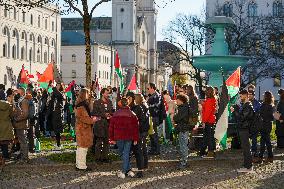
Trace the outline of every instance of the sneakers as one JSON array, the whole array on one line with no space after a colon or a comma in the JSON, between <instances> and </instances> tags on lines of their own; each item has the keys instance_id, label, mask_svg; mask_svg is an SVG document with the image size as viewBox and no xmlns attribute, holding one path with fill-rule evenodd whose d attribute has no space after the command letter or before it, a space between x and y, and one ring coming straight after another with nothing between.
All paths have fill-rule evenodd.
<instances>
[{"instance_id":1,"label":"sneakers","mask_svg":"<svg viewBox=\"0 0 284 189\"><path fill-rule=\"evenodd\" d=\"M131 178L135 177L135 173L133 171L129 170L127 173L127 176L131 177Z\"/></svg>"},{"instance_id":2,"label":"sneakers","mask_svg":"<svg viewBox=\"0 0 284 189\"><path fill-rule=\"evenodd\" d=\"M126 177L125 174L120 171L120 172L117 173L118 178L120 178L124 179Z\"/></svg>"},{"instance_id":3,"label":"sneakers","mask_svg":"<svg viewBox=\"0 0 284 189\"><path fill-rule=\"evenodd\" d=\"M240 173L253 173L254 171L252 166L251 168L247 169L249 168L243 168L237 169L237 172Z\"/></svg>"}]
</instances>

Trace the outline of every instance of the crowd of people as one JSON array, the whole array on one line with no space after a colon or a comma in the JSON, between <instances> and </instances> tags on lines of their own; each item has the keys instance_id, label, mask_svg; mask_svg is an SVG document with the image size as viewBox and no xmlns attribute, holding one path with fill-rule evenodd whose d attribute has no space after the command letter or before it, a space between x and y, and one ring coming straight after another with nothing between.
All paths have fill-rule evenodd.
<instances>
[{"instance_id":1,"label":"crowd of people","mask_svg":"<svg viewBox=\"0 0 284 189\"><path fill-rule=\"evenodd\" d=\"M119 178L132 177L143 178L143 170L148 169L148 156L161 154L159 128L165 126L164 139L171 141L177 139L180 153L179 170L188 167L189 145L190 137L198 130L202 130L203 138L200 146L196 149L199 155L205 158L215 159L217 142L214 136L216 124L219 117L218 110L220 101L218 89L207 85L205 93L205 99L200 99L191 85L176 86L175 95L171 96L167 90L159 92L154 83L148 83L147 88L147 94L142 94L129 91L124 95L120 95L116 88L109 87L101 89L100 94L96 94L94 89L89 89L76 85L72 86L72 95L68 97L64 92L64 88L61 83L47 89L36 89L30 84L26 89L19 86L16 90L10 88L5 91L4 85L0 85L0 143L2 152L1 163L10 159L12 153L16 154L16 161L20 163L27 163L29 159L29 153L34 153L36 149L35 141L43 137L54 137L56 142L54 150L62 149L61 138L64 128L65 122L68 130L75 129L77 147L76 154L76 170L81 171L87 171L91 170L86 164L86 158L88 151L94 152L95 161L99 163L107 163L111 161L108 157L110 144L115 145L123 162L122 170L117 174ZM237 171L242 172L252 172L253 163L273 162L273 154L270 136L273 121L276 121L277 148L284 148L284 90L279 90L280 100L276 106L271 92L265 91L262 102L255 99L255 88L252 84L246 89L242 89L239 93L239 100L229 108L232 113L230 118L235 131L233 135L232 146L240 146L243 151L244 161L243 167ZM138 170L136 174L131 170L130 157L133 152ZM266 148L268 156L263 160ZM257 139L260 135L260 149ZM147 146L149 136L149 150Z\"/></svg>"}]
</instances>

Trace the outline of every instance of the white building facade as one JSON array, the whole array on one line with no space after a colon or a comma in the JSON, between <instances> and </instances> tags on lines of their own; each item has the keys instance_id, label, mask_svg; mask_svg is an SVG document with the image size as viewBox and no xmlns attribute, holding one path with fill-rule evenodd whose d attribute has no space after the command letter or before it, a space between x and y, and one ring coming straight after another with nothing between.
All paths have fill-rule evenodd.
<instances>
[{"instance_id":1,"label":"white building facade","mask_svg":"<svg viewBox=\"0 0 284 189\"><path fill-rule=\"evenodd\" d=\"M70 40L68 41L66 37L66 33L64 31L62 34L62 42L61 53L62 51L61 60L61 72L64 83L69 83L73 80L75 80L76 84L86 86L86 63L85 65L86 60L85 53L84 36L79 33L74 37L74 35L69 35L69 37L76 38L77 38L77 41ZM93 81L96 77L101 87L106 87L110 85L114 79L114 75L113 60L115 51L110 47L112 46L108 46L101 44L97 44L92 42L91 49L92 73L91 77ZM80 38L83 40L78 40Z\"/></svg>"},{"instance_id":2,"label":"white building facade","mask_svg":"<svg viewBox=\"0 0 284 189\"><path fill-rule=\"evenodd\" d=\"M229 17L233 17L233 14L240 14L235 2L241 3L244 9L242 10L244 15L245 16L252 19L261 16L275 17L279 18L283 18L283 7L282 0L224 0L206 0L206 13L207 17L212 17L217 14L221 14ZM265 91L269 91L273 92L275 98L278 99L277 92L279 89L284 87L281 77L272 76L271 78L256 80L256 98L262 99L262 95ZM281 38L276 43L282 44ZM278 62L279 64L283 64L284 62ZM278 72L274 75L279 74Z\"/></svg>"},{"instance_id":3,"label":"white building facade","mask_svg":"<svg viewBox=\"0 0 284 189\"><path fill-rule=\"evenodd\" d=\"M28 70L29 74L36 76L36 72L42 73L46 68L48 63L54 61L59 69L60 65L60 57L61 35L61 17L57 12L56 7L47 5L39 8L33 8L29 10L21 9L17 7L7 10L3 7L0 6L0 83L5 84L6 88L15 86L20 71L23 64L26 70Z\"/></svg>"}]
</instances>

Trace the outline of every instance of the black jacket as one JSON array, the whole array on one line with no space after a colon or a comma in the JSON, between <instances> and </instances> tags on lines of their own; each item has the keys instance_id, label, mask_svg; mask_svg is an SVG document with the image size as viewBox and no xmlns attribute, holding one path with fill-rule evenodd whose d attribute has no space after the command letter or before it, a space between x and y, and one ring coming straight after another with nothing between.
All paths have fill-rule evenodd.
<instances>
[{"instance_id":1,"label":"black jacket","mask_svg":"<svg viewBox=\"0 0 284 189\"><path fill-rule=\"evenodd\" d=\"M273 111L274 113L274 108L273 106L269 104L265 104L263 103L260 108L259 112L262 119L263 124L262 126L262 130L260 131L265 132L266 132L270 133L272 128L272 121L274 120Z\"/></svg>"},{"instance_id":2,"label":"black jacket","mask_svg":"<svg viewBox=\"0 0 284 189\"><path fill-rule=\"evenodd\" d=\"M275 132L278 137L284 137L284 122L280 123L279 121L276 121L276 130ZM280 120L284 120L284 102L282 101L280 101L277 106L277 110L281 115Z\"/></svg>"},{"instance_id":3,"label":"black jacket","mask_svg":"<svg viewBox=\"0 0 284 189\"><path fill-rule=\"evenodd\" d=\"M254 116L254 112L253 107L251 103L252 102L247 102L245 103L244 103L240 109L239 114L237 117L239 118L239 129L250 129Z\"/></svg>"},{"instance_id":4,"label":"black jacket","mask_svg":"<svg viewBox=\"0 0 284 189\"><path fill-rule=\"evenodd\" d=\"M175 122L177 125L175 129L178 131L176 132L185 132L190 130L189 125L189 105L186 103L183 104L179 106L178 105L178 110L176 114L175 114L173 118Z\"/></svg>"},{"instance_id":5,"label":"black jacket","mask_svg":"<svg viewBox=\"0 0 284 189\"><path fill-rule=\"evenodd\" d=\"M131 108L131 109L136 115L138 119L139 123L139 132L140 134L148 132L150 126L149 121L149 109L144 105L136 105L132 107Z\"/></svg>"}]
</instances>

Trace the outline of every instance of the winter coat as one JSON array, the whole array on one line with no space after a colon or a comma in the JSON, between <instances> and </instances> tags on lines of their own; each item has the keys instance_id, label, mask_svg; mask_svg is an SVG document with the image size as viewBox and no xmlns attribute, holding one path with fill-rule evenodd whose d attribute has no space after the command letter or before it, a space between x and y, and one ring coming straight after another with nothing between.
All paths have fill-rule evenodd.
<instances>
[{"instance_id":1,"label":"winter coat","mask_svg":"<svg viewBox=\"0 0 284 189\"><path fill-rule=\"evenodd\" d=\"M87 111L84 106L80 106L75 109L76 123L76 139L78 147L87 148L91 147L93 144L93 123L94 123L92 118L88 115Z\"/></svg>"},{"instance_id":2,"label":"winter coat","mask_svg":"<svg viewBox=\"0 0 284 189\"><path fill-rule=\"evenodd\" d=\"M144 105L136 105L131 108L131 109L135 114L137 116L139 123L139 132L140 134L145 133L147 133L149 129L150 125L149 122L150 121L149 118L149 112L148 108Z\"/></svg>"},{"instance_id":3,"label":"winter coat","mask_svg":"<svg viewBox=\"0 0 284 189\"><path fill-rule=\"evenodd\" d=\"M98 121L94 124L94 135L97 137L104 138L108 138L108 131L109 121L106 116L106 113L112 114L113 106L112 108L112 103L109 99L106 103L101 99L94 101L92 116L93 115L102 119Z\"/></svg>"},{"instance_id":4,"label":"winter coat","mask_svg":"<svg viewBox=\"0 0 284 189\"><path fill-rule=\"evenodd\" d=\"M251 102L247 102L245 103L244 103L240 109L239 113L238 111L238 116L237 116L239 119L239 129L250 129L254 116L254 110Z\"/></svg>"},{"instance_id":5,"label":"winter coat","mask_svg":"<svg viewBox=\"0 0 284 189\"><path fill-rule=\"evenodd\" d=\"M110 120L109 133L109 137L111 141L125 140L138 141L139 139L139 125L137 116L128 108L130 107L122 107L122 108L115 112L111 119Z\"/></svg>"},{"instance_id":6,"label":"winter coat","mask_svg":"<svg viewBox=\"0 0 284 189\"><path fill-rule=\"evenodd\" d=\"M280 123L280 122L278 119L276 122L276 130L275 132L278 137L284 137L284 122ZM277 111L281 114L280 119L280 120L284 120L284 102L282 101L280 101L277 106Z\"/></svg>"},{"instance_id":7,"label":"winter coat","mask_svg":"<svg viewBox=\"0 0 284 189\"><path fill-rule=\"evenodd\" d=\"M204 123L211 124L215 124L216 122L216 117L215 115L216 111L216 107L217 103L215 98L206 98L202 106L202 122Z\"/></svg>"},{"instance_id":8,"label":"winter coat","mask_svg":"<svg viewBox=\"0 0 284 189\"><path fill-rule=\"evenodd\" d=\"M13 128L11 119L13 115L13 110L12 105L5 101L0 100L0 135L0 141L8 140L12 140L14 137Z\"/></svg>"},{"instance_id":9,"label":"winter coat","mask_svg":"<svg viewBox=\"0 0 284 189\"><path fill-rule=\"evenodd\" d=\"M178 109L176 114L175 114L173 118L175 123L177 124L176 128L175 128L177 132L185 132L190 130L189 123L189 107L187 103L183 103L185 104L179 105L177 109Z\"/></svg>"},{"instance_id":10,"label":"winter coat","mask_svg":"<svg viewBox=\"0 0 284 189\"><path fill-rule=\"evenodd\" d=\"M148 100L149 111L151 116L151 117L155 117L159 118L159 124L161 124L166 117L166 113L165 109L164 100L162 96L157 92L156 92L150 96Z\"/></svg>"},{"instance_id":11,"label":"winter coat","mask_svg":"<svg viewBox=\"0 0 284 189\"><path fill-rule=\"evenodd\" d=\"M62 93L57 90L54 89L49 103L48 106L49 118L48 116L49 122L49 126L48 130L50 131L54 131L56 133L62 133L63 131L63 111L64 97Z\"/></svg>"},{"instance_id":12,"label":"winter coat","mask_svg":"<svg viewBox=\"0 0 284 189\"><path fill-rule=\"evenodd\" d=\"M265 104L263 103L260 108L259 111L261 117L263 121L262 122L261 131L264 132L270 133L272 129L272 122L274 119L273 112L274 114L274 108L273 106L269 104Z\"/></svg>"},{"instance_id":13,"label":"winter coat","mask_svg":"<svg viewBox=\"0 0 284 189\"><path fill-rule=\"evenodd\" d=\"M29 128L28 121L29 108L29 104L28 100L23 97L16 103L15 109L13 114L14 126L15 129L27 129Z\"/></svg>"}]
</instances>

